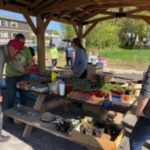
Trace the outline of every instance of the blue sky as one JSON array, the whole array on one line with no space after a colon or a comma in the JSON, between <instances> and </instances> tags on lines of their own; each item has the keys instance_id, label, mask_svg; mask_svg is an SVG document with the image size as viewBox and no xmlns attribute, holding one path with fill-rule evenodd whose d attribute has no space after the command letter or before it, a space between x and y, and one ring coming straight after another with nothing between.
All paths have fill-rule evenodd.
<instances>
[{"instance_id":1,"label":"blue sky","mask_svg":"<svg viewBox=\"0 0 150 150\"><path fill-rule=\"evenodd\" d=\"M12 16L22 20L25 20L23 16L23 15L16 13L11 12L2 10L0 8L0 14L7 15L8 16ZM60 28L61 24L60 23L53 21L48 25L47 29L51 29L56 30L60 33L63 32L61 30L61 26Z\"/></svg>"}]
</instances>

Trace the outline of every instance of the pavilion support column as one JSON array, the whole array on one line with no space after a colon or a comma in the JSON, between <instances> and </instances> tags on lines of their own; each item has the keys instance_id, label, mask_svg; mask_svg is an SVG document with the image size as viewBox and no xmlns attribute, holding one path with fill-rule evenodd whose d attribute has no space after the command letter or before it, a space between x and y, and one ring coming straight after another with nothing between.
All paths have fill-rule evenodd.
<instances>
[{"instance_id":1,"label":"pavilion support column","mask_svg":"<svg viewBox=\"0 0 150 150\"><path fill-rule=\"evenodd\" d=\"M45 34L45 29L42 17L39 15L38 15L36 19L37 19L37 37L38 53L38 73L39 75L43 75L45 71L45 39L44 32Z\"/></svg>"},{"instance_id":2,"label":"pavilion support column","mask_svg":"<svg viewBox=\"0 0 150 150\"><path fill-rule=\"evenodd\" d=\"M82 44L85 48L85 38L83 36L85 30L85 26L81 25L79 25L77 30L76 31L77 36L81 41Z\"/></svg>"}]
</instances>

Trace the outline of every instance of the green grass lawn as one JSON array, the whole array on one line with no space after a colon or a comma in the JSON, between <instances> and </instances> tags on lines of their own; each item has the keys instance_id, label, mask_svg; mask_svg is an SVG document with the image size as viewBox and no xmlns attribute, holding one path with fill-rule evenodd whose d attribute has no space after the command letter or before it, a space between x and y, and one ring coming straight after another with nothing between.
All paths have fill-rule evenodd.
<instances>
[{"instance_id":1,"label":"green grass lawn","mask_svg":"<svg viewBox=\"0 0 150 150\"><path fill-rule=\"evenodd\" d=\"M108 67L113 68L131 69L138 70L146 70L150 63L150 48L149 50L139 49L130 49L112 48L107 48L109 49L100 50L100 57L102 57L107 58L108 66ZM59 50L59 56L58 61L60 66L64 66L65 64L64 52L63 50ZM48 48L46 51L46 55L48 56L49 54L50 56ZM89 48L88 51L89 53Z\"/></svg>"},{"instance_id":2,"label":"green grass lawn","mask_svg":"<svg viewBox=\"0 0 150 150\"><path fill-rule=\"evenodd\" d=\"M108 59L108 63L109 67L121 68L141 70L145 70L150 63L150 50L146 50L142 49L139 50L135 49L136 50L132 49L121 49L115 48L117 49L101 50L100 53L100 57L104 57Z\"/></svg>"}]
</instances>

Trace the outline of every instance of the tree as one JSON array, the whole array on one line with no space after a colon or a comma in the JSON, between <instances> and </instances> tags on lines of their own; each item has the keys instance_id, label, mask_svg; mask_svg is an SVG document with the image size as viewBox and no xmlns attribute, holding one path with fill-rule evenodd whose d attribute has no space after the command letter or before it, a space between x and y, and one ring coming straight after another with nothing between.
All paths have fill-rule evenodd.
<instances>
[{"instance_id":1,"label":"tree","mask_svg":"<svg viewBox=\"0 0 150 150\"><path fill-rule=\"evenodd\" d=\"M87 35L86 40L86 45L89 47L102 48L114 46L118 46L119 44L119 39L118 34L119 34L118 30L119 32L119 27L115 26L114 22L112 21L114 20L111 20L107 21L101 22Z\"/></svg>"},{"instance_id":2,"label":"tree","mask_svg":"<svg viewBox=\"0 0 150 150\"><path fill-rule=\"evenodd\" d=\"M57 30L53 30L53 34L56 35L60 35L58 31Z\"/></svg>"},{"instance_id":3,"label":"tree","mask_svg":"<svg viewBox=\"0 0 150 150\"><path fill-rule=\"evenodd\" d=\"M61 27L64 33L64 38L71 39L75 38L76 36L74 29L72 25L64 24L62 24Z\"/></svg>"},{"instance_id":4,"label":"tree","mask_svg":"<svg viewBox=\"0 0 150 150\"><path fill-rule=\"evenodd\" d=\"M121 40L121 44L124 45L131 45L131 46L135 45L135 41L137 36L140 38L138 39L143 39L143 37L146 37L147 31L147 26L146 22L142 21L144 20L133 19L125 18L121 18L123 19L118 19L117 21L117 25L120 26L120 32L119 36Z\"/></svg>"}]
</instances>

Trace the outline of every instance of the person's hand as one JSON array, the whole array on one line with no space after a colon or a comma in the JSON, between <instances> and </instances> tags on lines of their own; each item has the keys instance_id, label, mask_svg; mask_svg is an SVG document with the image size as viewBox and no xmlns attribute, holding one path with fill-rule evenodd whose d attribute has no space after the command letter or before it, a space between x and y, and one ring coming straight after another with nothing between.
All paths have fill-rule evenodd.
<instances>
[{"instance_id":1,"label":"person's hand","mask_svg":"<svg viewBox=\"0 0 150 150\"><path fill-rule=\"evenodd\" d=\"M2 103L3 99L1 95L0 98L0 103Z\"/></svg>"},{"instance_id":2,"label":"person's hand","mask_svg":"<svg viewBox=\"0 0 150 150\"><path fill-rule=\"evenodd\" d=\"M25 67L27 68L24 70L29 71L32 69L32 66L27 66L29 67Z\"/></svg>"},{"instance_id":3,"label":"person's hand","mask_svg":"<svg viewBox=\"0 0 150 150\"><path fill-rule=\"evenodd\" d=\"M137 119L139 119L139 117L143 117L148 118L142 113L144 112L138 112L137 110L136 115Z\"/></svg>"},{"instance_id":4,"label":"person's hand","mask_svg":"<svg viewBox=\"0 0 150 150\"><path fill-rule=\"evenodd\" d=\"M26 71L24 70L26 69L23 68L19 69L19 71L20 73L24 73Z\"/></svg>"}]
</instances>

